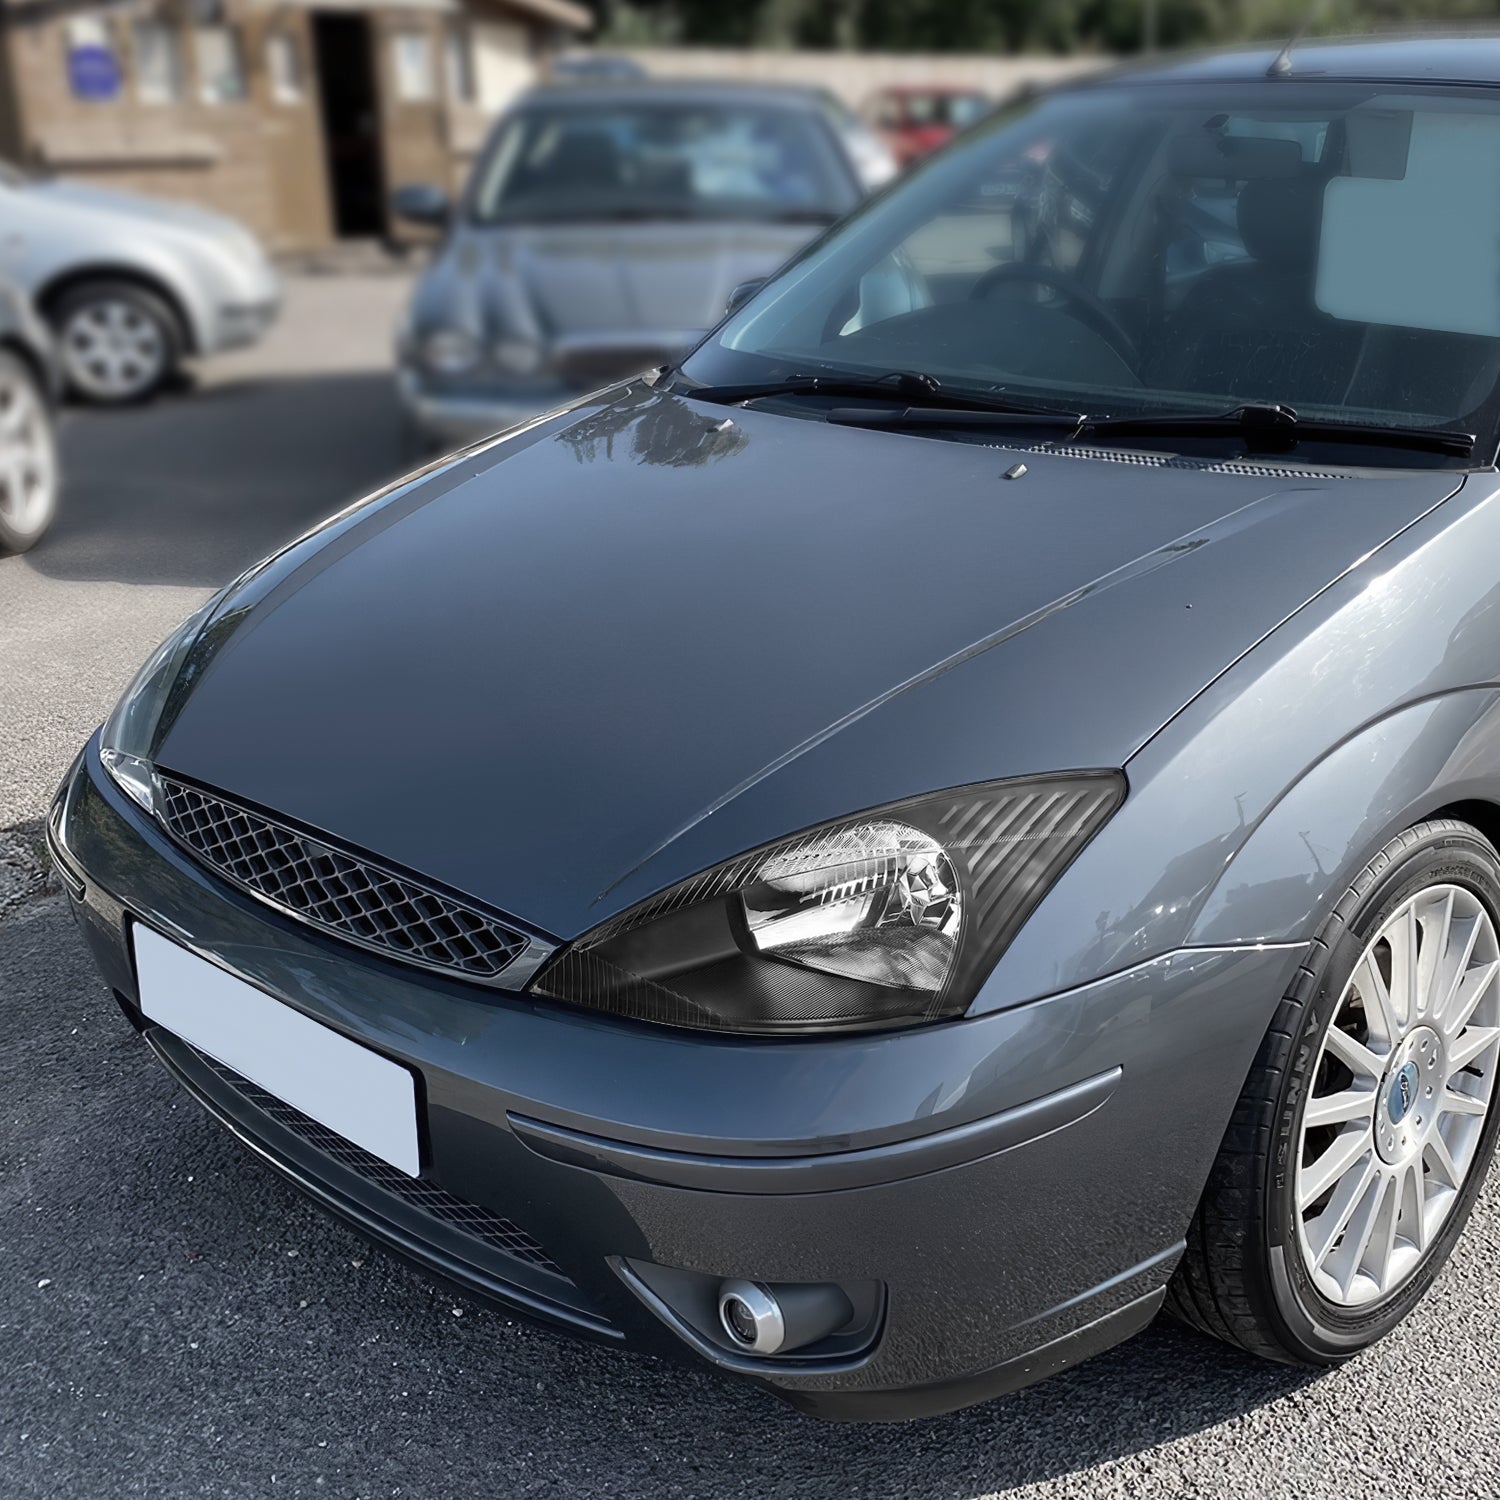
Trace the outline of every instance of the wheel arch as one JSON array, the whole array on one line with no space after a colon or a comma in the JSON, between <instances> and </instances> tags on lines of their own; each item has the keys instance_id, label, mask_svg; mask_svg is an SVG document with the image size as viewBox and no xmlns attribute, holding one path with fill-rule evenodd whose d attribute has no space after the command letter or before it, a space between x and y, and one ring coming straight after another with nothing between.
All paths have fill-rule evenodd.
<instances>
[{"instance_id":1,"label":"wheel arch","mask_svg":"<svg viewBox=\"0 0 1500 1500\"><path fill-rule=\"evenodd\" d=\"M1332 907L1371 856L1397 834L1429 818L1450 817L1467 822L1500 848L1500 689L1479 686L1407 704L1349 736L1289 786L1238 847L1198 909L1188 940L1194 946L1306 940L1318 931Z\"/></svg>"},{"instance_id":2,"label":"wheel arch","mask_svg":"<svg viewBox=\"0 0 1500 1500\"><path fill-rule=\"evenodd\" d=\"M55 275L35 292L35 302L50 323L61 300L69 293L87 284L99 282L121 282L133 285L159 299L173 316L181 352L188 355L199 352L201 343L194 321L182 296L166 279L137 267L109 262L97 262L82 266L73 266Z\"/></svg>"}]
</instances>

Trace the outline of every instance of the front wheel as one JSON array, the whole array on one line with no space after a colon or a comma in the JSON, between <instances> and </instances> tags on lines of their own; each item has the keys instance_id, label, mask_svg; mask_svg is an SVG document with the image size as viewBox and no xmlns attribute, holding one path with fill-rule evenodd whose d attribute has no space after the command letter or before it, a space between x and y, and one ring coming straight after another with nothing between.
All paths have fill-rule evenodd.
<instances>
[{"instance_id":1,"label":"front wheel","mask_svg":"<svg viewBox=\"0 0 1500 1500\"><path fill-rule=\"evenodd\" d=\"M1183 1320L1252 1352L1282 1361L1324 1366L1345 1360L1381 1338L1413 1309L1442 1266L1463 1228L1494 1151L1500 1113L1493 1107L1500 1046L1500 862L1493 845L1465 823L1435 819L1406 831L1380 851L1345 893L1276 1014L1237 1106L1194 1222L1167 1305Z\"/></svg>"},{"instance_id":2,"label":"front wheel","mask_svg":"<svg viewBox=\"0 0 1500 1500\"><path fill-rule=\"evenodd\" d=\"M14 354L0 349L0 551L23 552L38 542L54 517L59 483L57 455L50 413L37 382L28 366Z\"/></svg>"},{"instance_id":3,"label":"front wheel","mask_svg":"<svg viewBox=\"0 0 1500 1500\"><path fill-rule=\"evenodd\" d=\"M140 401L157 391L175 370L181 350L181 337L172 311L154 292L133 283L102 281L84 283L67 291L50 311L64 370L72 394L94 404L117 405Z\"/></svg>"}]
</instances>

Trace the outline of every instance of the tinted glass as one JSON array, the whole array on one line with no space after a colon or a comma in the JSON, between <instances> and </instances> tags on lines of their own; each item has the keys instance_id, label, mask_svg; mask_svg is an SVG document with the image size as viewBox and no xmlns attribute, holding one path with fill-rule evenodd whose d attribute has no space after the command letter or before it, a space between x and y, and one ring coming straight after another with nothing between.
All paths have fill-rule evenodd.
<instances>
[{"instance_id":1,"label":"tinted glass","mask_svg":"<svg viewBox=\"0 0 1500 1500\"><path fill-rule=\"evenodd\" d=\"M530 108L513 119L491 144L476 173L472 211L479 222L627 217L768 218L833 215L847 208L855 195L822 122L808 111L695 104L643 103L608 107Z\"/></svg>"}]
</instances>

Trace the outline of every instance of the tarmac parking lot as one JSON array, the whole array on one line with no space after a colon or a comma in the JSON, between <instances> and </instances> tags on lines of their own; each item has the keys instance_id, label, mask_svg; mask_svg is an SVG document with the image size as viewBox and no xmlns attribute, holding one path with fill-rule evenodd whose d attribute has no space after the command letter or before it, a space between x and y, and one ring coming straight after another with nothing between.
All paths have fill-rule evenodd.
<instances>
[{"instance_id":1,"label":"tarmac parking lot","mask_svg":"<svg viewBox=\"0 0 1500 1500\"><path fill-rule=\"evenodd\" d=\"M1165 1322L1100 1359L998 1403L903 1427L823 1427L711 1372L573 1344L436 1285L314 1209L198 1111L155 1064L94 977L62 900L33 867L39 821L56 781L152 645L212 590L245 565L398 470L404 447L389 367L390 329L406 287L402 276L294 277L283 322L266 346L208 370L194 385L138 410L72 414L64 435L68 481L56 530L30 557L0 559L0 1284L0 1494L11 1497L344 1496L876 1497L969 1500L982 1496L1492 1496L1500 1490L1500 1198L1491 1184L1456 1256L1414 1318L1358 1362L1322 1377L1254 1361Z\"/></svg>"}]
</instances>

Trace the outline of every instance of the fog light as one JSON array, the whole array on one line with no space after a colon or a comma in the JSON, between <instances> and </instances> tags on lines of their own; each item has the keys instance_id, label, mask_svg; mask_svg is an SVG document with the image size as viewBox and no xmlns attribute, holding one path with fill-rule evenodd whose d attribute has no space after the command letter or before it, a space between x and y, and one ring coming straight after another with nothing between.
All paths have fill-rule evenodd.
<instances>
[{"instance_id":1,"label":"fog light","mask_svg":"<svg viewBox=\"0 0 1500 1500\"><path fill-rule=\"evenodd\" d=\"M720 1325L735 1347L745 1352L765 1356L788 1352L823 1339L848 1323L854 1314L849 1297L838 1287L825 1284L797 1284L772 1288L762 1283L745 1280L729 1280L720 1284L718 1302Z\"/></svg>"},{"instance_id":2,"label":"fog light","mask_svg":"<svg viewBox=\"0 0 1500 1500\"><path fill-rule=\"evenodd\" d=\"M720 1289L719 1312L724 1330L735 1344L748 1351L760 1354L773 1354L782 1347L785 1339L785 1324L779 1302L765 1287L757 1283L738 1280L724 1283Z\"/></svg>"}]
</instances>

